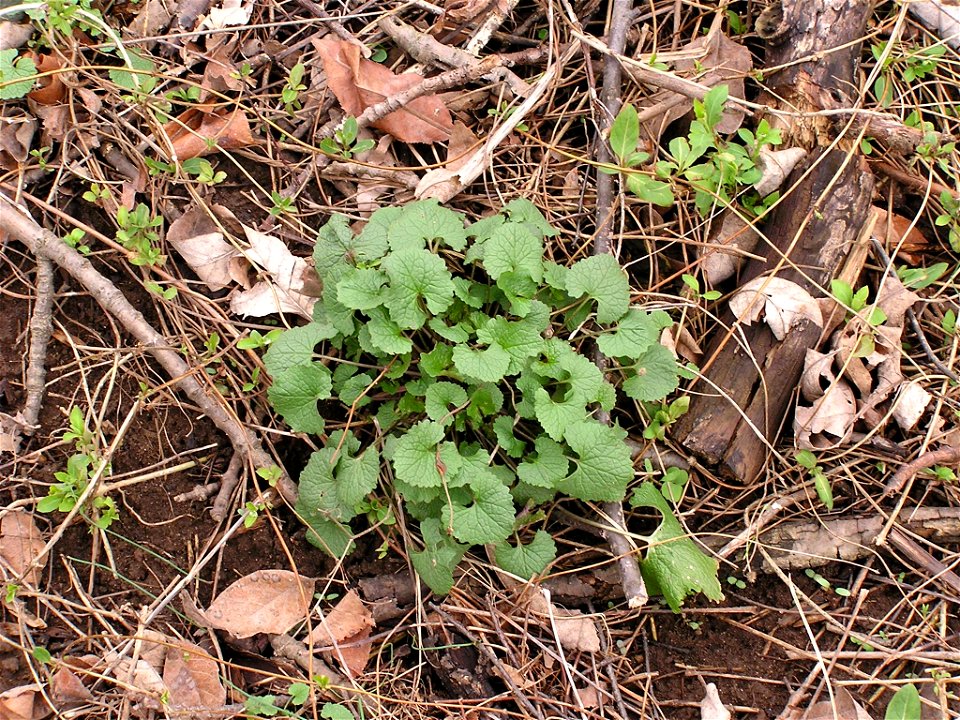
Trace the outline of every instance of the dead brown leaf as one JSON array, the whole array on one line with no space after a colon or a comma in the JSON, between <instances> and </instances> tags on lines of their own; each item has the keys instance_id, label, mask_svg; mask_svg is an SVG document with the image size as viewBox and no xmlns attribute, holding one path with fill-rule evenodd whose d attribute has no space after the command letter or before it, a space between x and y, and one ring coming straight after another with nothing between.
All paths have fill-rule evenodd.
<instances>
[{"instance_id":1,"label":"dead brown leaf","mask_svg":"<svg viewBox=\"0 0 960 720\"><path fill-rule=\"evenodd\" d=\"M813 437L828 434L833 438L825 441L830 445L845 441L852 429L856 416L856 404L853 391L845 381L841 379L833 383L820 398L813 402L811 407L797 406L794 421L794 430L798 447L805 449L813 449L820 447Z\"/></svg>"},{"instance_id":2,"label":"dead brown leaf","mask_svg":"<svg viewBox=\"0 0 960 720\"><path fill-rule=\"evenodd\" d=\"M747 224L737 213L726 211L721 222L714 222L711 227L711 236L706 246L702 247L698 251L702 258L700 264L706 282L712 286L734 276L744 263L745 254L753 251L761 238L752 225Z\"/></svg>"},{"instance_id":3,"label":"dead brown leaf","mask_svg":"<svg viewBox=\"0 0 960 720\"><path fill-rule=\"evenodd\" d=\"M256 571L236 581L222 592L203 615L210 627L226 631L238 639L247 638L259 633L278 634L285 632L307 615L314 591L315 581L301 577L288 570L273 569Z\"/></svg>"},{"instance_id":4,"label":"dead brown leaf","mask_svg":"<svg viewBox=\"0 0 960 720\"><path fill-rule=\"evenodd\" d=\"M327 77L328 86L348 115L358 116L367 108L423 82L423 77L413 74L396 75L386 67L361 57L361 49L354 44L328 36L312 41L321 57ZM410 102L406 107L389 114L372 125L404 142L415 143L430 143L448 140L453 129L451 114L437 95L424 95Z\"/></svg>"},{"instance_id":5,"label":"dead brown leaf","mask_svg":"<svg viewBox=\"0 0 960 720\"><path fill-rule=\"evenodd\" d=\"M894 418L904 431L909 431L914 427L923 415L927 407L933 398L931 394L917 381L907 381L902 384L900 391L893 405L892 412Z\"/></svg>"},{"instance_id":6,"label":"dead brown leaf","mask_svg":"<svg viewBox=\"0 0 960 720\"><path fill-rule=\"evenodd\" d=\"M885 324L888 326L903 327L905 314L911 307L922 299L919 295L906 288L895 273L889 271L884 277L878 293L877 306L883 311L886 316Z\"/></svg>"},{"instance_id":7,"label":"dead brown leaf","mask_svg":"<svg viewBox=\"0 0 960 720\"><path fill-rule=\"evenodd\" d=\"M59 666L51 678L50 685L50 693L60 712L75 706L84 704L93 700L93 696L89 689L84 685L80 677L65 664Z\"/></svg>"},{"instance_id":8,"label":"dead brown leaf","mask_svg":"<svg viewBox=\"0 0 960 720\"><path fill-rule=\"evenodd\" d=\"M308 638L310 642L320 645L336 645L335 649L326 653L332 661L341 659L353 676L361 675L370 657L371 644L368 639L375 624L371 612L363 603L355 591L349 591L319 625L314 628Z\"/></svg>"},{"instance_id":9,"label":"dead brown leaf","mask_svg":"<svg viewBox=\"0 0 960 720\"><path fill-rule=\"evenodd\" d=\"M3 19L0 23L0 50L16 49L21 47L27 43L33 35L35 31L34 26L28 22L26 23L16 23Z\"/></svg>"},{"instance_id":10,"label":"dead brown leaf","mask_svg":"<svg viewBox=\"0 0 960 720\"><path fill-rule=\"evenodd\" d=\"M37 120L23 112L15 117L0 117L0 167L11 172L17 171L19 166L27 160L37 128Z\"/></svg>"},{"instance_id":11,"label":"dead brown leaf","mask_svg":"<svg viewBox=\"0 0 960 720\"><path fill-rule=\"evenodd\" d=\"M40 685L33 684L12 688L0 694L0 716L5 720L41 720L49 716L51 712L42 699Z\"/></svg>"},{"instance_id":12,"label":"dead brown leaf","mask_svg":"<svg viewBox=\"0 0 960 720\"><path fill-rule=\"evenodd\" d=\"M899 214L890 212L885 208L873 206L870 213L877 218L871 235L888 248L897 248L897 257L914 264L920 263L923 258L923 254L930 246L929 240L913 221Z\"/></svg>"},{"instance_id":13,"label":"dead brown leaf","mask_svg":"<svg viewBox=\"0 0 960 720\"><path fill-rule=\"evenodd\" d=\"M175 119L163 125L161 129L177 158L181 160L207 155L220 150L231 150L245 148L255 143L246 114L239 108L230 109L207 106L188 109Z\"/></svg>"},{"instance_id":14,"label":"dead brown leaf","mask_svg":"<svg viewBox=\"0 0 960 720\"><path fill-rule=\"evenodd\" d=\"M720 698L718 690L714 683L707 683L705 690L705 694L700 703L701 720L730 720L732 716L728 709L724 706Z\"/></svg>"},{"instance_id":15,"label":"dead brown leaf","mask_svg":"<svg viewBox=\"0 0 960 720\"><path fill-rule=\"evenodd\" d=\"M316 284L316 273L304 259L293 255L282 240L243 225L250 247L243 254L265 272L266 277L249 289L234 295L230 307L232 312L242 315L260 317L279 312L294 312L310 320L317 297L306 293L313 292Z\"/></svg>"},{"instance_id":16,"label":"dead brown leaf","mask_svg":"<svg viewBox=\"0 0 960 720\"><path fill-rule=\"evenodd\" d=\"M764 147L759 150L760 160L760 165L762 173L761 178L754 184L754 188L761 197L765 197L777 190L782 186L794 168L808 154L805 149L797 147L774 151Z\"/></svg>"},{"instance_id":17,"label":"dead brown leaf","mask_svg":"<svg viewBox=\"0 0 960 720\"><path fill-rule=\"evenodd\" d=\"M145 0L136 16L125 29L125 34L134 38L147 38L159 35L168 27L172 18L178 15L178 0Z\"/></svg>"},{"instance_id":18,"label":"dead brown leaf","mask_svg":"<svg viewBox=\"0 0 960 720\"><path fill-rule=\"evenodd\" d=\"M839 687L834 689L834 702L826 701L819 702L810 707L805 716L805 720L835 720L839 717L843 720L872 720L871 716L864 709L845 688Z\"/></svg>"},{"instance_id":19,"label":"dead brown leaf","mask_svg":"<svg viewBox=\"0 0 960 720\"><path fill-rule=\"evenodd\" d=\"M532 611L540 616L545 626L555 632L561 646L568 651L599 652L601 648L600 641L594 621L589 617L578 611L560 608L553 604L548 602L540 592L532 592L529 597L529 606Z\"/></svg>"},{"instance_id":20,"label":"dead brown leaf","mask_svg":"<svg viewBox=\"0 0 960 720\"><path fill-rule=\"evenodd\" d=\"M236 37L223 35L209 37L207 51L204 55L207 61L201 84L202 88L201 101L205 100L211 90L221 93L240 90L245 86L232 59L239 43Z\"/></svg>"},{"instance_id":21,"label":"dead brown leaf","mask_svg":"<svg viewBox=\"0 0 960 720\"><path fill-rule=\"evenodd\" d=\"M57 56L48 54L39 54L35 60L37 70L41 75L38 80L39 87L28 93L27 97L34 102L41 105L55 105L63 102L66 96L66 87L57 71L63 66Z\"/></svg>"},{"instance_id":22,"label":"dead brown leaf","mask_svg":"<svg viewBox=\"0 0 960 720\"><path fill-rule=\"evenodd\" d=\"M25 424L25 420L22 413L18 411L15 415L10 415L6 413L0 412L0 453L10 453L14 454L18 453L22 434Z\"/></svg>"},{"instance_id":23,"label":"dead brown leaf","mask_svg":"<svg viewBox=\"0 0 960 720\"><path fill-rule=\"evenodd\" d=\"M6 513L0 520L0 555L16 575L24 573L38 556L45 546L42 535L30 513L20 508ZM37 587L45 562L26 573L24 580L32 586Z\"/></svg>"},{"instance_id":24,"label":"dead brown leaf","mask_svg":"<svg viewBox=\"0 0 960 720\"><path fill-rule=\"evenodd\" d=\"M806 318L822 328L823 320L819 305L807 291L797 284L784 278L760 276L749 282L741 288L730 298L729 306L734 315L747 325L758 320L762 314L777 340L782 340L790 329Z\"/></svg>"},{"instance_id":25,"label":"dead brown leaf","mask_svg":"<svg viewBox=\"0 0 960 720\"><path fill-rule=\"evenodd\" d=\"M183 641L179 641L167 648L163 670L163 680L168 692L167 706L172 710L190 710L193 717L204 716L198 710L222 711L226 702L226 690L220 680L218 661L198 646Z\"/></svg>"},{"instance_id":26,"label":"dead brown leaf","mask_svg":"<svg viewBox=\"0 0 960 720\"><path fill-rule=\"evenodd\" d=\"M212 292L218 290L237 282L242 284L246 281L245 262L240 251L224 239L223 233L204 208L194 205L170 225L166 235L167 240ZM227 208L214 205L210 209L220 217L234 217Z\"/></svg>"}]
</instances>

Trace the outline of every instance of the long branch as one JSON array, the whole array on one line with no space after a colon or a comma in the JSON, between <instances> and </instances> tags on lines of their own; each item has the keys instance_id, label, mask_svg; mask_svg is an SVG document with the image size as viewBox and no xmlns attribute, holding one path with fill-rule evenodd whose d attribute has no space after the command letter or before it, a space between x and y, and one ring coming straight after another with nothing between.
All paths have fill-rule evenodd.
<instances>
[{"instance_id":1,"label":"long branch","mask_svg":"<svg viewBox=\"0 0 960 720\"><path fill-rule=\"evenodd\" d=\"M599 125L601 131L608 129L613 118L620 111L621 99L622 67L614 55L622 55L626 45L626 37L632 15L632 0L614 0L608 27L608 44L613 54L604 58L603 81L600 97L602 107ZM628 538L624 512L620 501L603 504L603 510L610 522L610 527L604 530L605 537L617 559L625 596L630 607L639 608L646 603L648 596L640 570L635 549ZM614 176L597 173L596 233L594 238L593 255L609 254L614 202ZM610 164L613 158L602 132L597 139L597 160L603 164ZM601 371L607 371L608 359L596 348L594 360ZM609 414L602 410L596 415L600 421L606 424L610 422Z\"/></svg>"},{"instance_id":2,"label":"long branch","mask_svg":"<svg viewBox=\"0 0 960 720\"><path fill-rule=\"evenodd\" d=\"M259 439L231 412L213 396L207 394L207 389L196 377L198 370L188 366L168 341L155 330L114 284L104 276L83 256L49 231L45 230L22 208L14 203L4 194L0 192L0 230L25 245L39 258L47 258L77 280L106 311L115 317L122 325L160 364L171 378L173 385L184 392L229 439L235 450L257 467L270 467L278 464L263 448ZM277 484L281 494L290 504L295 503L297 495L296 485L285 474Z\"/></svg>"}]
</instances>

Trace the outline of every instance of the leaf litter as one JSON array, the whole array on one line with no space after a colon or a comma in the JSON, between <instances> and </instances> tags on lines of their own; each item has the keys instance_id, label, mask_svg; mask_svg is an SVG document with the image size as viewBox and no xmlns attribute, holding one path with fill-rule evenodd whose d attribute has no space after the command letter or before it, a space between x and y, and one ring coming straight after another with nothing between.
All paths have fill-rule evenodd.
<instances>
[{"instance_id":1,"label":"leaf litter","mask_svg":"<svg viewBox=\"0 0 960 720\"><path fill-rule=\"evenodd\" d=\"M99 213L92 224L109 238L116 202L131 208L140 200L156 198L156 210L170 222L162 240L172 248L171 265L149 272L172 272L171 281L209 295L210 304L222 301L234 311L227 329L217 328L225 338L253 331L243 317L266 318L258 330L272 327L278 313L286 313L286 322L316 316L318 277L291 239L293 233L283 216L278 224L264 223L274 190L291 199L310 227L321 224L313 220L334 210L346 211L353 220L369 217L379 207L407 199L415 181L432 167L457 174L464 163L482 161L484 190L458 182L442 190L478 218L522 189L560 226L564 241L553 241L547 246L557 264L572 265L583 251L574 239L588 236L591 231L572 222L592 200L593 176L585 155L583 138L569 143L562 126L553 127L553 119L572 111L576 128L589 123L588 112L552 86L546 101L511 119L516 124L501 141L476 152L495 125L485 120L488 106L502 113L507 112L493 93L484 94L480 102L470 101L476 90L423 97L430 107L409 106L378 123L369 137L381 141L376 150L339 163L335 178L320 175L310 180L298 142L311 141L311 132L329 119L335 122L340 117L336 109L327 116L333 93L344 112L355 115L385 99L420 84L423 76L435 72L428 61L414 72L400 70L410 65L402 50L369 33L368 19L343 18L347 32L365 32L368 47L362 49L355 39L335 39L325 28L314 36L304 34L278 42L256 28L261 7L236 0L212 4L203 0L197 2L141 3L136 20L123 29L130 40L161 33L168 26L175 30L242 28L251 22L251 30L235 40L222 33L199 38L173 37L158 43L153 37L136 45L148 49L156 60L153 72L167 84L155 95L158 102L183 79L200 86L200 99L182 103L175 100L167 114L174 119L161 124L159 115L148 115L105 86L96 85L94 71L79 72L76 57L94 52L85 45L78 45L79 55L56 54L63 66L50 65L51 75L32 89L22 117L7 112L23 108L6 104L0 127L0 162L11 172L24 175L27 188L44 176L36 152L50 145L54 164L67 174L58 186L64 197L78 198L94 182L110 181L116 198L86 207L78 201L69 210L81 209L78 217L88 223L90 213ZM858 317L840 317L841 327L831 334L823 353L810 356L810 366L804 376L795 437L786 439L819 450L854 446L865 430L899 450L926 434L934 445L956 442L956 431L941 417L939 402L951 402L951 390L931 381L913 362L905 363L901 345L912 340L904 315L908 306L924 316L929 334L933 315L939 322L950 305L948 285L941 285L935 302L919 302L930 298L932 293L897 287L894 267L890 266L878 286L879 302L888 319L884 327L871 329ZM164 710L163 697L169 708L184 713L223 712L228 699L219 673L228 674L211 647L147 630L137 634L137 651L124 647L121 652L99 650L103 656L57 657L59 664L47 687L24 685L4 693L0 701L13 718L49 715L40 692L47 689L61 711L90 701L90 688L98 681L96 700L101 702L103 684L115 683L132 703L132 714L141 718ZM372 653L382 663L384 645L372 635L374 613L389 611L390 600L362 600L350 589L320 623L310 613L314 585L296 572L272 593L261 594L263 579L249 574L220 594L207 611L194 614L204 627L219 629L228 643L241 636L252 642L259 661L279 663L270 669L282 677L303 678L303 673L264 652L264 636L298 631L312 618L314 635L303 638L321 648L323 660L357 678L362 677ZM595 600L596 587L602 587L602 571L581 573L594 588L584 595L554 595L552 603L543 602L529 615L537 620L527 627L516 626L517 612L501 613L498 627L485 627L487 609L475 604L477 561L472 559L468 573L450 580L455 592L443 603L474 632L483 631L481 640L463 644L490 647L511 661L503 673L535 698L542 689L542 677L558 678L555 658L541 665L529 658L535 644L514 637L537 637L552 644L557 639L565 654L561 662L577 665L577 652L601 657L610 642L606 621L624 622L613 604L588 615L562 606L581 607ZM787 337L804 318L827 325L830 299L814 298L814 304L787 285L768 292L760 286L736 288L737 263L727 263L722 275L715 275L709 258L753 253L756 246L734 248L733 240L745 235L755 244L754 232L744 223L732 221L733 212L715 215L709 238L721 246L721 251L706 254L701 262L708 284L733 293L746 322L766 321L777 337ZM672 73L714 84L729 84L731 96L746 97L757 88L752 74L757 47L752 38L736 37L732 17L724 17L731 25L722 29L718 22L706 36L688 32L677 36L678 58L671 58L662 37L652 39L649 28L632 38L638 54L656 48ZM701 504L684 504L675 508L684 525L672 524L658 542L680 543L689 531L699 539L699 524L721 523L754 512L749 503L761 496L746 489L735 497L713 483L708 473L692 472L689 487ZM250 171L268 157L273 176L255 172L240 179L246 194L240 195L235 188L208 186L179 177L147 176L142 158L181 161L206 155L219 167L229 168L228 156ZM928 264L942 238L932 230L932 223L906 217L912 210L904 204L898 208L901 214L880 211L890 220L890 231L878 231L888 246L902 249L895 259L915 266ZM35 524L24 528L24 513L7 511L0 522L0 545L6 570L24 567L43 544ZM690 307L691 317L662 330L662 344L700 367L710 360L700 349L708 346L703 329L705 315ZM665 108L649 131L656 139L682 125L693 104L689 97L667 90L645 96L638 108ZM299 115L278 108L277 98L288 68L295 60L312 61L310 89L304 99L306 113ZM625 217L635 218L646 212L656 231L686 239L679 227L696 227L699 220L684 215L685 210L651 210L624 196ZM800 148L761 153L764 175L756 189L763 194L782 185ZM486 4L462 3L448 8L447 16L437 23L433 33L455 47L455 36L468 37L471 27L443 27L444 22L468 23ZM174 345L179 344L178 335L192 335L185 343L207 340L209 335L184 320L186 316L169 304L155 306L169 331ZM630 267L631 301L636 303L647 258L634 255L637 227L626 223L622 260ZM607 711L612 688L607 682L582 685L582 675L576 679L580 702L599 713ZM627 411L617 407L617 422L629 428L632 440L642 437L650 446L646 459L661 457L665 449L643 433L644 427ZM859 455L851 461L852 472L862 484L873 466L894 461L882 453L875 457ZM727 133L754 121L738 106L727 106L719 132ZM587 562L605 563L595 541L576 536L571 543ZM104 160L118 146L137 171L127 176ZM663 254L658 240L647 249L663 267L682 267L681 254ZM709 686L700 717L723 717L723 708L715 689L711 696ZM0 428L0 452L20 452L13 439L20 431L8 424ZM573 286L587 298L603 294L603 288L575 277ZM487 671L485 659L467 665L466 675L475 679ZM97 606L101 601L119 616L127 611L106 600L108 592L99 597L85 598ZM794 482L789 469L777 464L772 490L778 481ZM681 623L681 631L664 642L683 642L695 631ZM843 692L838 696L843 713L861 713L858 703L848 704ZM669 696L669 678L658 677L653 681L661 697ZM804 640L790 636L786 625L770 630L804 648ZM386 65L366 60L367 53L375 58L378 44L387 52ZM641 653L612 655L625 669ZM354 566L337 566L349 586L357 571ZM289 682L276 682L270 691L280 698L289 690ZM250 402L261 411L255 422L264 422L263 405L256 406L259 387L252 389ZM420 32L432 21L429 17L408 17ZM562 73L563 82L577 82L573 64ZM46 584L39 568L28 575L31 584ZM243 227L228 218L227 206L244 217ZM687 691L681 698L693 709L700 697ZM509 28L535 39L536 23L527 28ZM402 632L391 636L389 647L409 651L408 646L395 640ZM660 467L640 469L639 461L633 470L659 477ZM543 65L529 73L516 69L534 84ZM433 680L441 695L451 691L437 683L442 671L435 670ZM408 603L393 606L402 616L417 605ZM0 418L16 418L8 393L6 412ZM302 538L285 532L283 541L296 545ZM274 69L264 65L263 56L277 55ZM443 526L438 528L438 544L450 540ZM50 438L60 437L48 420L44 430ZM419 592L413 579L406 577L407 593ZM809 712L837 713L837 707L826 709L814 705ZM251 190L250 178L263 185L267 193ZM644 520L644 528L659 528L659 519ZM708 613L707 603L698 603L689 610ZM371 517L374 510L350 508L351 512ZM228 352L224 357L236 364L240 354ZM773 653L761 661L767 666L777 661ZM707 28L714 16L697 17ZM670 621L658 616L660 633ZM488 644L495 632L503 646ZM364 164L379 172L362 175ZM511 41L508 33L496 41L508 45ZM510 10L506 4L497 4L496 13ZM305 246L313 241L309 231L304 231ZM417 649L418 659L434 651ZM730 693L719 678L724 700ZM866 336L872 338L873 348L863 345ZM388 668L403 677L402 666ZM884 35L884 26L878 19L877 32ZM221 378L210 372L211 386ZM639 231L647 239L647 227L641 224ZM101 255L111 252L93 243ZM664 33L669 22L651 33ZM104 146L100 138L109 134L110 142ZM239 400L233 407L244 417ZM668 280L657 286L665 294ZM679 581L684 579L682 568L675 573ZM100 639L83 640L97 647ZM931 482L934 494L944 490ZM40 641L45 637L38 629L34 637ZM656 638L649 652L658 652ZM122 115L113 113L121 105L125 109ZM199 517L203 509L194 508L194 517ZM601 311L612 313L605 301ZM174 61L179 51L182 68ZM12 47L20 47L26 39L13 43ZM121 137L131 128L130 140ZM330 62L335 70L320 68ZM230 692L231 703L240 697ZM54 640L50 649L60 652ZM788 599L784 612L792 611ZM437 665L451 662L446 656ZM763 622L760 613L751 618ZM435 145L426 152L422 145Z\"/></svg>"}]
</instances>

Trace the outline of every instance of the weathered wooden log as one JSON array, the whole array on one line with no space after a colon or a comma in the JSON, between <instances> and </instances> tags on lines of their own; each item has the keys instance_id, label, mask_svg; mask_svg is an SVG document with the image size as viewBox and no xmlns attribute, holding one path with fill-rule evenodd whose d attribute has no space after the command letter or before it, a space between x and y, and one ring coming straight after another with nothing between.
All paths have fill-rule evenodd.
<instances>
[{"instance_id":1,"label":"weathered wooden log","mask_svg":"<svg viewBox=\"0 0 960 720\"><path fill-rule=\"evenodd\" d=\"M780 25L769 32L768 67L784 67L767 77L766 105L795 114L789 122L775 122L784 129L785 146L803 146L810 151L806 161L795 169L786 183L787 193L763 227L768 240L755 251L763 258L752 260L744 270L744 282L762 275L783 277L798 284L816 298L824 295L822 288L828 287L865 223L873 193L874 180L853 141L836 141L836 131L828 116L813 114L820 110L852 107L862 39L871 4L844 0L784 0ZM764 467L770 448L787 416L790 400L801 376L806 351L819 343L821 328L807 320L792 328L779 342L765 323L740 324L727 312L722 329L710 344L704 380L698 381L689 412L678 423L675 434L684 446L724 474L751 483Z\"/></svg>"}]
</instances>

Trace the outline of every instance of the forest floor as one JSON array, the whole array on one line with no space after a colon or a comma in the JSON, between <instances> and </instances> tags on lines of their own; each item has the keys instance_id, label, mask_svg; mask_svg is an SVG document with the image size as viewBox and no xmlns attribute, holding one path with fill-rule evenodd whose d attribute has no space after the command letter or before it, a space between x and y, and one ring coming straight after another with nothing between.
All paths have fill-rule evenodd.
<instances>
[{"instance_id":1,"label":"forest floor","mask_svg":"<svg viewBox=\"0 0 960 720\"><path fill-rule=\"evenodd\" d=\"M856 270L811 299L841 310L817 347L829 358L786 389L790 408L756 478L733 477L687 449L673 431L693 397L716 393L707 376L719 336L740 325L726 309L743 284L738 267L717 276L717 247L752 234L758 243L722 257L761 257L778 229L764 220L800 181L792 166L772 181L773 151L811 145L770 107L767 31L757 3L534 1L369 3L54 0L2 10L0 30L0 570L0 716L13 719L162 717L827 719L960 718L960 332L960 56L956 26L930 30L895 2L878 2L866 21L856 78L842 103L899 130L882 135L867 124L836 122L830 136L876 182ZM428 285L429 263L406 275L408 301L380 293L409 251L394 238L370 258L364 226L377 208L401 207L432 196L457 215L403 215L414 226L454 222L463 244L422 231L427 246L458 278L446 294ZM616 442L634 463L615 495L630 498L622 528L652 592L643 604L620 575L635 559L608 543L618 523L605 483L622 468L575 432ZM604 369L542 370L544 404L558 408L601 384L567 426L538 413L525 380L559 342ZM488 338L501 314L518 328L545 303L550 309L521 374ZM532 260L509 246L500 261L474 224L488 218L519 228L542 255ZM658 323L638 359L604 359L598 350L626 342L627 317ZM404 440L424 427L460 444L428 442L426 466L403 475ZM511 502L503 536L468 529L464 516L503 526L483 491L489 481ZM335 314L348 297L335 267L375 281L347 311L353 338ZM620 261L612 275L572 278L600 248ZM618 24L625 28L622 78L604 81ZM482 450L491 469L457 485L468 448ZM332 458L326 487L305 493L311 458ZM805 297L770 297L765 316L806 312ZM563 465L554 486L531 483L552 451ZM510 427L479 424L482 390ZM665 385L650 383L655 352L669 357ZM447 340L457 347L430 380L427 368ZM320 246L335 235L344 251L326 268ZM679 156L697 145L697 132L708 135L692 170ZM299 362L306 389L277 380ZM621 277L631 310L611 314ZM579 475L592 451L598 471L585 489ZM280 331L305 327L299 355ZM415 100L416 73L438 80ZM166 361L146 339L144 326L159 334ZM468 327L471 348L442 319ZM918 134L908 151L887 139ZM469 308L501 307L481 322ZM488 295L469 306L467 285Z\"/></svg>"}]
</instances>

